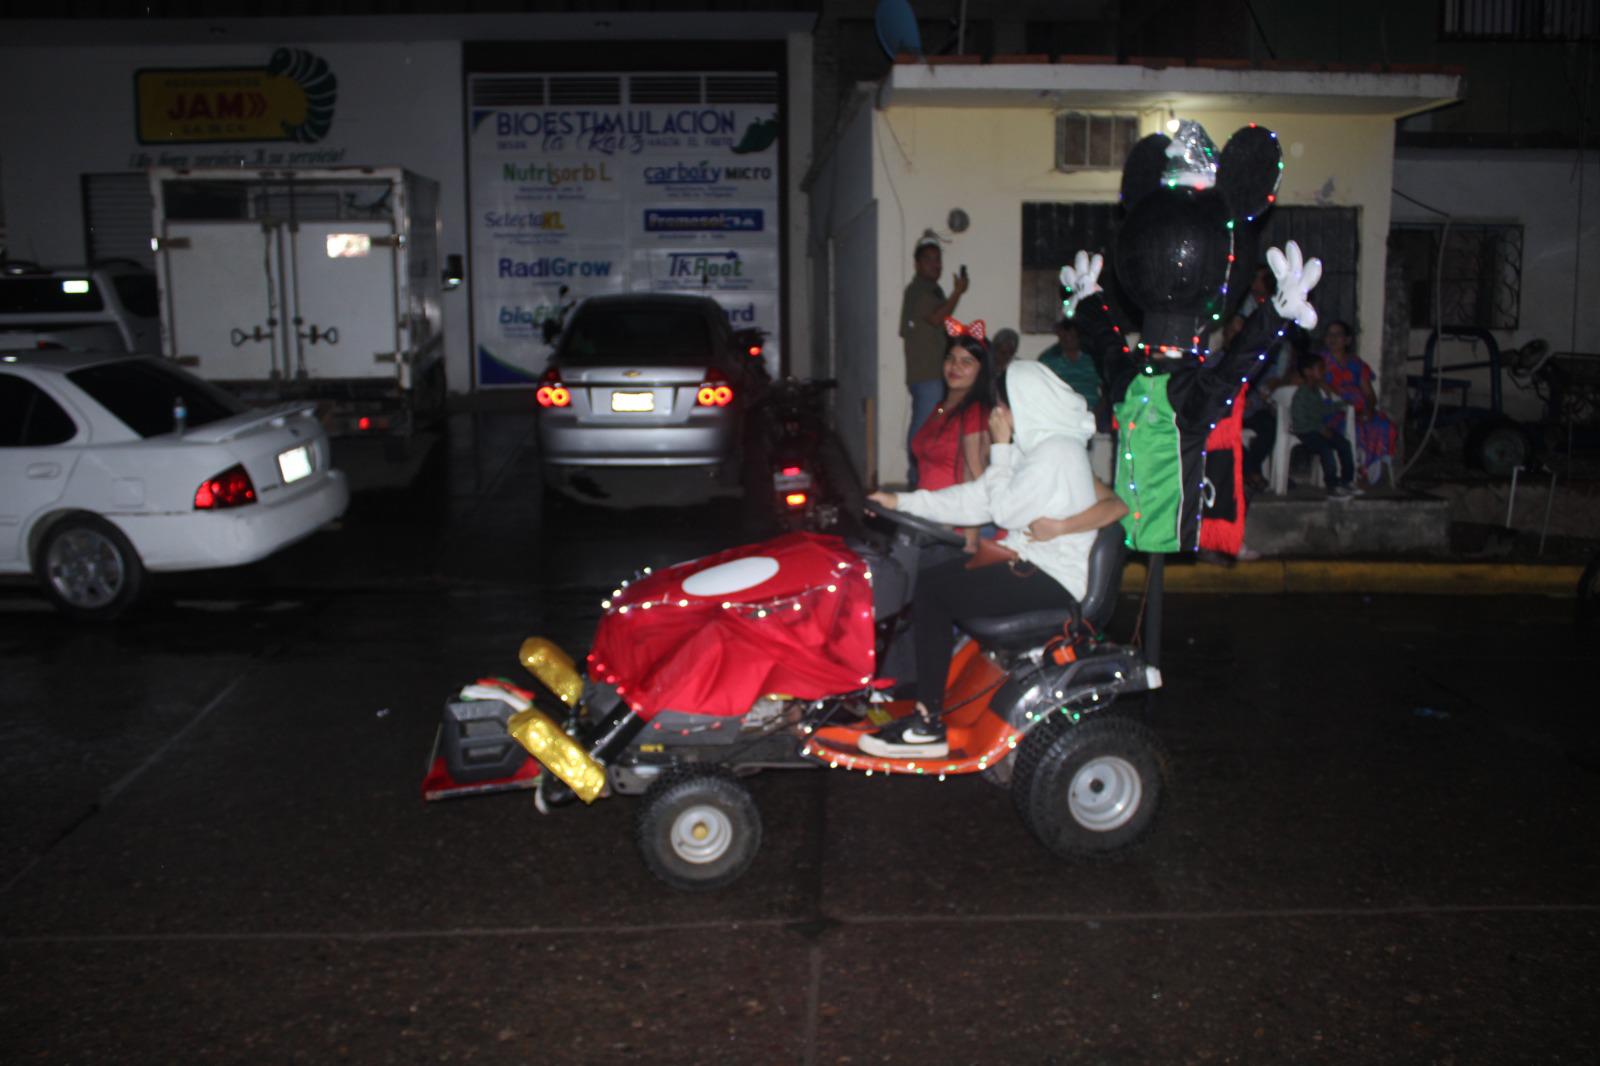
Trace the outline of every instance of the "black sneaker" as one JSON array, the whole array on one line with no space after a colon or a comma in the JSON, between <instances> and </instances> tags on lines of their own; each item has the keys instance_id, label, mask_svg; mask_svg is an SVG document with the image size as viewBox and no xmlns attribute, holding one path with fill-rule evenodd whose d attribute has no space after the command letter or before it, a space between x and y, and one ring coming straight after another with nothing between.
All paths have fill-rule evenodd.
<instances>
[{"instance_id":1,"label":"black sneaker","mask_svg":"<svg viewBox=\"0 0 1600 1066\"><path fill-rule=\"evenodd\" d=\"M913 714L863 736L857 744L863 753L883 758L943 757L949 753L945 726L939 721L929 722L918 714Z\"/></svg>"}]
</instances>

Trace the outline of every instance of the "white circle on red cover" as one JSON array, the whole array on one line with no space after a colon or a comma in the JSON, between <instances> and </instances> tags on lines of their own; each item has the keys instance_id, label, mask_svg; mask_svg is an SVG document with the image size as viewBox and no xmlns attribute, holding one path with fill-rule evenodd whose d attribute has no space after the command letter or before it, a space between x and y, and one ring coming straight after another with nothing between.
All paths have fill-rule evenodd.
<instances>
[{"instance_id":1,"label":"white circle on red cover","mask_svg":"<svg viewBox=\"0 0 1600 1066\"><path fill-rule=\"evenodd\" d=\"M699 571L691 575L682 582L682 590L689 595L700 597L720 596L753 588L769 580L778 573L780 566L775 558L764 556L752 556L735 560Z\"/></svg>"}]
</instances>

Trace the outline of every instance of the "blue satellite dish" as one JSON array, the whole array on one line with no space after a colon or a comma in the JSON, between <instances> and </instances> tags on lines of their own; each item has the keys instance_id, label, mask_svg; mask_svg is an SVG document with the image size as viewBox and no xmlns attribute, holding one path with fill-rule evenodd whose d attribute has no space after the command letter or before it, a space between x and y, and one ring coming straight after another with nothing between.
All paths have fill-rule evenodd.
<instances>
[{"instance_id":1,"label":"blue satellite dish","mask_svg":"<svg viewBox=\"0 0 1600 1066\"><path fill-rule=\"evenodd\" d=\"M916 17L908 0L879 0L875 14L875 28L880 45L892 60L901 54L909 54L920 58L923 53Z\"/></svg>"}]
</instances>

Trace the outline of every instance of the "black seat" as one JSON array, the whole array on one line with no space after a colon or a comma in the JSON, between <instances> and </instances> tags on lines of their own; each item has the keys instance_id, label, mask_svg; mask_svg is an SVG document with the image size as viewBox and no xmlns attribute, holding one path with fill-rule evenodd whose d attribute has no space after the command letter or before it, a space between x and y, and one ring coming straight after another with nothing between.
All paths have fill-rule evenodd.
<instances>
[{"instance_id":1,"label":"black seat","mask_svg":"<svg viewBox=\"0 0 1600 1066\"><path fill-rule=\"evenodd\" d=\"M1125 532L1120 522L1100 529L1089 553L1087 588L1081 607L1082 619L1102 629L1113 613L1119 589L1125 550ZM1062 628L1072 617L1072 610L1064 608L1027 612L1011 615L959 619L958 624L981 644L1008 650L1018 650L1035 646L1062 632Z\"/></svg>"}]
</instances>

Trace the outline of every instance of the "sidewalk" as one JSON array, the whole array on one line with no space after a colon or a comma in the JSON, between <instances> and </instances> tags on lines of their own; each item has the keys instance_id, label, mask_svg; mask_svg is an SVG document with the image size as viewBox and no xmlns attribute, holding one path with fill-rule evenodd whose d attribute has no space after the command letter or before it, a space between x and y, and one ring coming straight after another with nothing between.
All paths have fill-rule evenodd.
<instances>
[{"instance_id":1,"label":"sidewalk","mask_svg":"<svg viewBox=\"0 0 1600 1066\"><path fill-rule=\"evenodd\" d=\"M1406 489L1374 489L1358 500L1334 501L1318 489L1302 489L1283 496L1262 495L1250 501L1245 542L1265 558L1228 565L1201 559L1169 559L1166 582L1171 591L1275 594L1290 593L1389 593L1463 595L1519 594L1573 596L1589 556L1599 547L1592 483L1568 487L1552 508L1546 508L1547 488L1524 489L1513 524L1507 526L1504 487L1479 480L1433 484ZM1143 567L1125 575L1125 588L1143 577Z\"/></svg>"},{"instance_id":2,"label":"sidewalk","mask_svg":"<svg viewBox=\"0 0 1600 1066\"><path fill-rule=\"evenodd\" d=\"M1391 561L1323 559L1268 559L1223 565L1171 560L1165 568L1165 590L1176 593L1295 594L1334 593L1473 595L1508 594L1573 596L1584 567L1578 565L1495 562L1397 560ZM1143 561L1133 561L1125 568L1122 589L1127 593L1142 588L1147 572Z\"/></svg>"}]
</instances>

